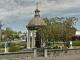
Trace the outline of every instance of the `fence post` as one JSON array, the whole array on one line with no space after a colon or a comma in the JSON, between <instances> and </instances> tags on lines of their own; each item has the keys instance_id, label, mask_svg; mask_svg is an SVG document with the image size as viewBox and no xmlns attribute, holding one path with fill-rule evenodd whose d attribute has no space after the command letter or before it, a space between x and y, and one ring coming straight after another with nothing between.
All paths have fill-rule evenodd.
<instances>
[{"instance_id":1,"label":"fence post","mask_svg":"<svg viewBox=\"0 0 80 60\"><path fill-rule=\"evenodd\" d=\"M37 57L37 50L38 49L34 48L34 57Z\"/></svg>"},{"instance_id":2,"label":"fence post","mask_svg":"<svg viewBox=\"0 0 80 60\"><path fill-rule=\"evenodd\" d=\"M45 48L44 51L44 57L48 57L47 52L47 48Z\"/></svg>"},{"instance_id":3,"label":"fence post","mask_svg":"<svg viewBox=\"0 0 80 60\"><path fill-rule=\"evenodd\" d=\"M5 53L9 52L8 51L7 44L9 43L5 42L4 45L5 49Z\"/></svg>"}]
</instances>

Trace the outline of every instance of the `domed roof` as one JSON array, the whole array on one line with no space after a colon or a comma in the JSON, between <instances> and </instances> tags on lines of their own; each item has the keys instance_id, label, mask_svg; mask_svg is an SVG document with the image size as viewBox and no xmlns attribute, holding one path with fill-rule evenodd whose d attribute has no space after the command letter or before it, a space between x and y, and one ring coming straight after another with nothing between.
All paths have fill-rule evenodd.
<instances>
[{"instance_id":1,"label":"domed roof","mask_svg":"<svg viewBox=\"0 0 80 60\"><path fill-rule=\"evenodd\" d=\"M41 18L39 17L36 17L32 18L33 19L29 22L28 26L38 26L45 25L45 21Z\"/></svg>"}]
</instances>

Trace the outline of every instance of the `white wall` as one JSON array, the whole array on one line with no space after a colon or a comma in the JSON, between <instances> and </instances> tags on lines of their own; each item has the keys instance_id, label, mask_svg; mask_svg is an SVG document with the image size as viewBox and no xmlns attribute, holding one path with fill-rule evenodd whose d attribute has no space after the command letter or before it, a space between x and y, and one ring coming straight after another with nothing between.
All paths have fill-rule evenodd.
<instances>
[{"instance_id":1,"label":"white wall","mask_svg":"<svg viewBox=\"0 0 80 60\"><path fill-rule=\"evenodd\" d=\"M76 35L80 36L80 31L76 31L75 35Z\"/></svg>"}]
</instances>

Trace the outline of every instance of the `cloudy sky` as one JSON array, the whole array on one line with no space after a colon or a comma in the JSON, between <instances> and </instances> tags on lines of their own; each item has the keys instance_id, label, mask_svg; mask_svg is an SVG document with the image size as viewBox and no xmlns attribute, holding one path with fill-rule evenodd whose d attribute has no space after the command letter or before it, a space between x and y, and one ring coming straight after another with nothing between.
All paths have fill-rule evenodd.
<instances>
[{"instance_id":1,"label":"cloudy sky","mask_svg":"<svg viewBox=\"0 0 80 60\"><path fill-rule=\"evenodd\" d=\"M3 28L3 29L7 27L11 27L13 30L22 31L26 31L26 26L31 19L34 15L34 11L36 7L35 4L36 6L36 1L38 0L0 0L0 19L4 25ZM80 17L80 0L40 0L39 7L39 8L41 11L41 16L44 17L53 17L57 16L61 17L74 16L78 17L80 19L79 15ZM78 21L75 27L79 30L80 30L80 21Z\"/></svg>"}]
</instances>

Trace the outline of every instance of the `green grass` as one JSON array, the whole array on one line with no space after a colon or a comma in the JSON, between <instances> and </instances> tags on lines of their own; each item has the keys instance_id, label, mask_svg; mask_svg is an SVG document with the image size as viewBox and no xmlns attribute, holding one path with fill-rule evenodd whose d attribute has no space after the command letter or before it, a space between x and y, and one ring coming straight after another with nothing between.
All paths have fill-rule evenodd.
<instances>
[{"instance_id":1,"label":"green grass","mask_svg":"<svg viewBox=\"0 0 80 60\"><path fill-rule=\"evenodd\" d=\"M80 40L75 40L77 41L73 41L73 46L80 46Z\"/></svg>"}]
</instances>

